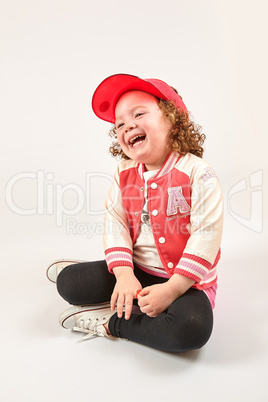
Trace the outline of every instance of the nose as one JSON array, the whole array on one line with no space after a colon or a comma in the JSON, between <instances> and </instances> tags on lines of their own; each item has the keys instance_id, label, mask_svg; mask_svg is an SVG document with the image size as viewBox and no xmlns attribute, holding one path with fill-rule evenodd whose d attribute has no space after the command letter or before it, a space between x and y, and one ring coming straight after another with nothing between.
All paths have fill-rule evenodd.
<instances>
[{"instance_id":1,"label":"nose","mask_svg":"<svg viewBox=\"0 0 268 402\"><path fill-rule=\"evenodd\" d=\"M125 123L125 132L126 132L130 131L136 127L136 126L135 122L131 119L129 120Z\"/></svg>"}]
</instances>

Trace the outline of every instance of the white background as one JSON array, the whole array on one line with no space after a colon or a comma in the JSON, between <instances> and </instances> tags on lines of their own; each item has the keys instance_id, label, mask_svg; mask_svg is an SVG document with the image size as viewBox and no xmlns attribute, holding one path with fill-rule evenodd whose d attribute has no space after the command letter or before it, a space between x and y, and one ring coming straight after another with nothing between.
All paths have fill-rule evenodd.
<instances>
[{"instance_id":1,"label":"white background","mask_svg":"<svg viewBox=\"0 0 268 402\"><path fill-rule=\"evenodd\" d=\"M267 401L268 335L267 310L267 137L267 13L265 1L231 0L148 1L34 0L1 0L0 8L1 106L1 271L1 359L2 381L0 396L2 401L90 401L95 399L118 401L154 400L185 401L203 400L212 401ZM97 339L77 344L80 335L61 329L56 318L69 305L60 299L53 284L48 282L45 275L46 266L56 258L102 259L102 207L113 171L117 162L108 155L109 139L107 135L110 125L97 119L90 107L92 95L96 87L105 77L117 73L129 73L145 78L160 78L178 89L193 117L207 135L204 158L214 167L221 182L225 203L225 223L219 277L219 290L216 302L214 331L211 340L201 351L175 355L160 352L129 342ZM86 204L80 207L79 200Z\"/></svg>"}]
</instances>

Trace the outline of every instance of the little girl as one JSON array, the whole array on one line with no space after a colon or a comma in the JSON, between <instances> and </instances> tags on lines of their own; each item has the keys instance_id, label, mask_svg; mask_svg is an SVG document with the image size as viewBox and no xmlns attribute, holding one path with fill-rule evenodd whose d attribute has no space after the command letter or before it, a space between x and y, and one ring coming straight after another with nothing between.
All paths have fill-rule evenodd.
<instances>
[{"instance_id":1,"label":"little girl","mask_svg":"<svg viewBox=\"0 0 268 402\"><path fill-rule=\"evenodd\" d=\"M181 352L200 348L207 342L212 332L214 304L217 286L217 274L216 267L219 260L223 217L222 195L218 180L213 169L202 159L204 136L189 118L187 108L175 89L158 79L142 79L128 74L117 74L107 78L97 87L92 100L92 107L97 117L114 124L110 133L115 139L109 151L122 159L114 176L114 181L105 204L106 210L104 222L104 241L105 261L85 262L68 260L55 262L47 270L47 277L56 283L59 294L73 306L61 314L60 322L63 327L87 333L86 338L99 335L126 339L164 351Z\"/></svg>"}]
</instances>

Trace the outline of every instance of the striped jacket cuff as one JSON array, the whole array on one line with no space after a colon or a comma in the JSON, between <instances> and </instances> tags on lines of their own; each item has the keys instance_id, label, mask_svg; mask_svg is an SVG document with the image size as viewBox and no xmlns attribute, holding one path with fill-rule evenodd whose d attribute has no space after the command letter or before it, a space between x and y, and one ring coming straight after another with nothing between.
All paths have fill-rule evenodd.
<instances>
[{"instance_id":1,"label":"striped jacket cuff","mask_svg":"<svg viewBox=\"0 0 268 402\"><path fill-rule=\"evenodd\" d=\"M210 270L212 266L212 264L205 260L197 256L190 254L184 253L175 269L174 273L180 274L194 280L198 283L204 279L208 275Z\"/></svg>"},{"instance_id":2,"label":"striped jacket cuff","mask_svg":"<svg viewBox=\"0 0 268 402\"><path fill-rule=\"evenodd\" d=\"M133 264L132 255L132 250L128 249L129 248L117 247L113 247L115 248L110 248L106 250L105 251L105 257L108 267L109 272L113 273L113 268L117 267L118 266L128 266L132 268L133 269L134 268Z\"/></svg>"}]
</instances>

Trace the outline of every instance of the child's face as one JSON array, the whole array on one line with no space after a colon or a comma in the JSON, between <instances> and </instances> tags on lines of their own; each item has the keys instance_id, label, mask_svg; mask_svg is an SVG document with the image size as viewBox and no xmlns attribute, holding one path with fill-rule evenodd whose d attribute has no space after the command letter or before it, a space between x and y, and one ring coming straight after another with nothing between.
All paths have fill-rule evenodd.
<instances>
[{"instance_id":1,"label":"child's face","mask_svg":"<svg viewBox=\"0 0 268 402\"><path fill-rule=\"evenodd\" d=\"M115 124L117 131L117 138L124 153L131 159L145 164L148 170L155 170L160 168L170 150L167 139L171 128L171 124L168 120L164 118L163 114L158 105L157 99L153 96L147 93L140 91L131 91L122 95L117 104L115 110Z\"/></svg>"}]
</instances>

